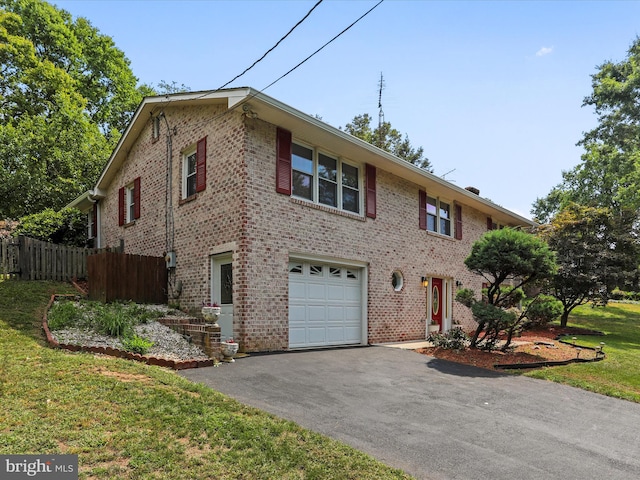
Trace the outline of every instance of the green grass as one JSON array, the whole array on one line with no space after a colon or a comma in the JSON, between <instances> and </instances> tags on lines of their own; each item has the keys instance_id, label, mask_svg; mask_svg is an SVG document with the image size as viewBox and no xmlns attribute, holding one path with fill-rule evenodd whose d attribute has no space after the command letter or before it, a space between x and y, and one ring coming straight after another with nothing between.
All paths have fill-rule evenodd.
<instances>
[{"instance_id":1,"label":"green grass","mask_svg":"<svg viewBox=\"0 0 640 480\"><path fill-rule=\"evenodd\" d=\"M569 318L569 325L587 328L604 332L607 336L577 336L577 344L589 346L598 346L601 342L605 342L606 359L600 362L583 364L574 364L563 367L555 367L529 372L527 376L545 379L567 384L595 392L640 403L640 333L640 304L620 303L611 303L606 307L593 308L589 305L578 307Z\"/></svg>"},{"instance_id":2,"label":"green grass","mask_svg":"<svg viewBox=\"0 0 640 480\"><path fill-rule=\"evenodd\" d=\"M241 404L206 387L189 382L172 371L139 363L82 353L75 354L46 347L40 331L40 319L51 293L73 293L69 286L61 283L0 281L0 446L0 454L26 454L63 453L79 455L80 479L322 479L410 478L398 470L392 469L348 446Z\"/></svg>"}]
</instances>

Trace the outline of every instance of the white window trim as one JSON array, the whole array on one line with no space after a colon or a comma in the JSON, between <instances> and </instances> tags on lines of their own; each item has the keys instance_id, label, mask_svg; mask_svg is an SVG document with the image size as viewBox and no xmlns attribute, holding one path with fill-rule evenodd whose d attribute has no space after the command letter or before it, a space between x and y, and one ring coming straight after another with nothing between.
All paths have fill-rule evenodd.
<instances>
[{"instance_id":1,"label":"white window trim","mask_svg":"<svg viewBox=\"0 0 640 480\"><path fill-rule=\"evenodd\" d=\"M348 213L353 215L364 216L364 167L354 162L347 160L340 156L319 148L314 147L304 142L296 141L295 139L291 142L312 151L312 155L313 171L312 175L313 181L312 200L295 194L292 187L292 197L324 207ZM337 161L337 170L336 174L337 184L337 207L319 202L319 190L320 178L318 170L318 161L320 153ZM348 165L358 170L358 212L354 212L343 208L343 188L354 188L342 185L342 164Z\"/></svg>"},{"instance_id":2,"label":"white window trim","mask_svg":"<svg viewBox=\"0 0 640 480\"><path fill-rule=\"evenodd\" d=\"M454 202L449 200L445 198L430 196L427 192L427 199L426 212L427 218L425 218L426 229L429 233L441 235L448 238L454 238L455 220L455 213ZM449 207L449 215L448 219L449 223L449 234L443 233L440 230L441 221L440 210L440 206L441 202L446 203ZM436 231L430 230L428 220L429 216L428 209L428 199L433 197L436 201Z\"/></svg>"},{"instance_id":3,"label":"white window trim","mask_svg":"<svg viewBox=\"0 0 640 480\"><path fill-rule=\"evenodd\" d=\"M197 149L195 145L191 148L185 150L182 156L182 189L181 198L184 199L188 198L196 194L194 185L194 192L190 195L188 194L187 189L188 181L188 177L197 175ZM191 155L196 156L195 160L196 160L194 172L190 176L188 170L188 160Z\"/></svg>"},{"instance_id":4,"label":"white window trim","mask_svg":"<svg viewBox=\"0 0 640 480\"><path fill-rule=\"evenodd\" d=\"M132 223L135 219L135 186L133 182L125 187L125 200L126 210L125 208L126 214L125 223Z\"/></svg>"}]
</instances>

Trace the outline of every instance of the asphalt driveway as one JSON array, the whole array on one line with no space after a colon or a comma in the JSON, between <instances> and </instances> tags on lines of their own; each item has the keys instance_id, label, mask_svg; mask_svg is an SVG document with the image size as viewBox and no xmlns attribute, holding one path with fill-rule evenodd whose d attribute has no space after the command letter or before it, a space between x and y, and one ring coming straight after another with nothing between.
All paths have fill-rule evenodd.
<instances>
[{"instance_id":1,"label":"asphalt driveway","mask_svg":"<svg viewBox=\"0 0 640 480\"><path fill-rule=\"evenodd\" d=\"M433 479L537 479L640 479L640 405L587 392L567 386L460 365L393 348L366 347L250 356L222 366L182 371L182 376L203 383L238 400L344 442L418 478Z\"/></svg>"}]
</instances>

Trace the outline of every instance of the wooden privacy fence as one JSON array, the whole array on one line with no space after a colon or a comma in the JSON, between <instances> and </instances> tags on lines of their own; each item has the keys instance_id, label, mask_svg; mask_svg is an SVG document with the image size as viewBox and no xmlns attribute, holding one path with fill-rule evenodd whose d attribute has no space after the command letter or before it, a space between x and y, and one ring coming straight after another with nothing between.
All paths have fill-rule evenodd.
<instances>
[{"instance_id":1,"label":"wooden privacy fence","mask_svg":"<svg viewBox=\"0 0 640 480\"><path fill-rule=\"evenodd\" d=\"M0 239L0 275L10 278L25 280L45 280L68 281L74 278L87 278L87 257L90 249L53 244L23 236L15 238Z\"/></svg>"},{"instance_id":2,"label":"wooden privacy fence","mask_svg":"<svg viewBox=\"0 0 640 480\"><path fill-rule=\"evenodd\" d=\"M104 252L88 256L87 263L89 282L89 299L107 302L118 300L130 300L141 303L166 303L167 297L167 283L168 277L165 259L161 257L154 257L111 252Z\"/></svg>"}]
</instances>

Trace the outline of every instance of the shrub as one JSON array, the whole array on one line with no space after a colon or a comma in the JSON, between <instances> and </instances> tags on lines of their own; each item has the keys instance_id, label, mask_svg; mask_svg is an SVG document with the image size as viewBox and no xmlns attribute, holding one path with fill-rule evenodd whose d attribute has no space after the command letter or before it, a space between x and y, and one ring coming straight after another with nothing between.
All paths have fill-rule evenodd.
<instances>
[{"instance_id":1,"label":"shrub","mask_svg":"<svg viewBox=\"0 0 640 480\"><path fill-rule=\"evenodd\" d=\"M55 211L51 209L46 209L41 212L20 218L20 222L14 231L13 236L22 235L44 241L60 244L82 247L86 245L87 239L87 216L78 210L70 208L64 208L59 211Z\"/></svg>"},{"instance_id":2,"label":"shrub","mask_svg":"<svg viewBox=\"0 0 640 480\"><path fill-rule=\"evenodd\" d=\"M468 335L459 327L455 327L448 331L443 333L438 332L430 334L426 339L434 344L434 346L446 349L460 350L464 349L468 345L469 339Z\"/></svg>"},{"instance_id":3,"label":"shrub","mask_svg":"<svg viewBox=\"0 0 640 480\"><path fill-rule=\"evenodd\" d=\"M554 320L562 314L564 309L562 303L553 296L545 295L540 295L532 300L530 304L526 307L526 317L528 321L525 326L525 328L530 328L541 327Z\"/></svg>"},{"instance_id":4,"label":"shrub","mask_svg":"<svg viewBox=\"0 0 640 480\"><path fill-rule=\"evenodd\" d=\"M59 303L55 303L51 308L47 316L47 321L48 325L51 330L58 330L74 326L80 321L82 317L80 309L74 302L68 301L64 301Z\"/></svg>"},{"instance_id":5,"label":"shrub","mask_svg":"<svg viewBox=\"0 0 640 480\"><path fill-rule=\"evenodd\" d=\"M125 337L131 334L134 323L131 316L127 314L123 304L117 303L113 303L97 310L96 320L99 330L108 335L119 337Z\"/></svg>"},{"instance_id":6,"label":"shrub","mask_svg":"<svg viewBox=\"0 0 640 480\"><path fill-rule=\"evenodd\" d=\"M122 343L125 349L125 350L129 351L143 355L147 353L154 344L153 342L137 335L133 335L133 336L123 340Z\"/></svg>"}]
</instances>

